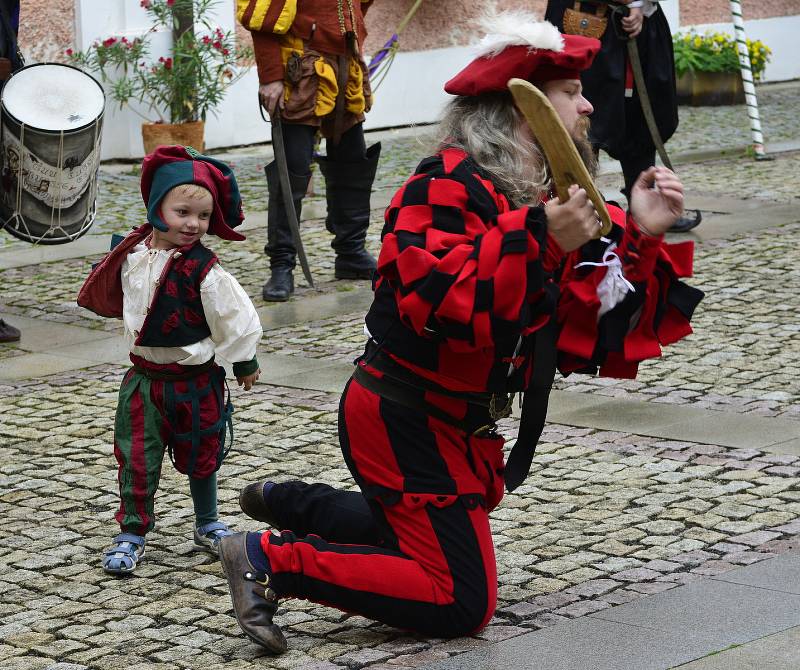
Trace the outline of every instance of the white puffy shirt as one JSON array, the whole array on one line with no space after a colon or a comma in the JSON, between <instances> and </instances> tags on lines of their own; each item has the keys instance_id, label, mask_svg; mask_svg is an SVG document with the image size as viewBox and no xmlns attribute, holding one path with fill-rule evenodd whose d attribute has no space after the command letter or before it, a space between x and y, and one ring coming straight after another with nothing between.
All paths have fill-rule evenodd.
<instances>
[{"instance_id":1,"label":"white puffy shirt","mask_svg":"<svg viewBox=\"0 0 800 670\"><path fill-rule=\"evenodd\" d=\"M211 331L211 336L198 342L177 347L146 347L133 344L144 322L156 288L156 283L174 250L150 250L141 242L129 253L122 266L123 313L124 335L131 353L157 364L179 363L185 365L200 365L211 359L215 354L230 363L250 361L255 356L257 345L262 335L262 327L254 306L244 290L234 277L215 263L201 283L200 292L204 315Z\"/></svg>"}]
</instances>

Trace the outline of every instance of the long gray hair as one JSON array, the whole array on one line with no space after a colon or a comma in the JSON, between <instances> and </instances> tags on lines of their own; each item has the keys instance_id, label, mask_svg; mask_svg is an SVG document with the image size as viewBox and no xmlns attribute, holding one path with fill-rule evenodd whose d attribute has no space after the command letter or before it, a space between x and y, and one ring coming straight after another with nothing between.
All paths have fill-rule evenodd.
<instances>
[{"instance_id":1,"label":"long gray hair","mask_svg":"<svg viewBox=\"0 0 800 670\"><path fill-rule=\"evenodd\" d=\"M517 205L536 203L548 189L550 177L546 162L537 144L524 136L520 129L523 120L509 93L500 92L478 96L460 96L453 99L448 105L439 126L439 148L453 147L465 150L488 175L495 185Z\"/></svg>"}]
</instances>

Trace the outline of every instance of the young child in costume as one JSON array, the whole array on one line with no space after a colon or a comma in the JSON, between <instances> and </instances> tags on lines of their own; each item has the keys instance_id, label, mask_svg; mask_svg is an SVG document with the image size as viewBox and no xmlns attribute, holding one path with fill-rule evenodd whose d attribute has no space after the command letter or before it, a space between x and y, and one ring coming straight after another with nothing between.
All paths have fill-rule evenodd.
<instances>
[{"instance_id":1,"label":"young child in costume","mask_svg":"<svg viewBox=\"0 0 800 670\"><path fill-rule=\"evenodd\" d=\"M80 291L78 303L102 316L122 318L133 365L122 380L115 422L114 452L119 465L118 475L121 503L115 517L122 530L102 556L102 568L110 574L133 572L145 551L145 535L154 527L154 502L165 448L179 472L187 474L196 517L194 542L216 555L220 539L231 532L218 520L216 475L225 454L225 431L230 427L232 407L224 398L225 370L214 362L215 353L232 364L237 383L249 391L260 374L255 350L263 332L254 306L236 279L220 267L216 255L200 242L206 232L228 240L246 239L233 230L243 219L241 200L234 175L228 165L181 146L160 147L144 159L140 185L149 221L129 234L94 268Z\"/></svg>"}]
</instances>

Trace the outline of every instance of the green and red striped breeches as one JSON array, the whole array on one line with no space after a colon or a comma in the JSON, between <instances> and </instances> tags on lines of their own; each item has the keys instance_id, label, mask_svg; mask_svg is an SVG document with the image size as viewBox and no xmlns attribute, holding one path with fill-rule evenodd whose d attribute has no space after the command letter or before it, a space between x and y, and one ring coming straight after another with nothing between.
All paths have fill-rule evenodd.
<instances>
[{"instance_id":1,"label":"green and red striped breeches","mask_svg":"<svg viewBox=\"0 0 800 670\"><path fill-rule=\"evenodd\" d=\"M154 526L154 500L160 477L164 453L168 448L177 471L198 479L205 479L218 469L224 456L225 429L230 419L230 405L224 401L224 370L216 365L188 379L169 381L150 378L147 371L181 374L186 368L177 364L157 365L132 356L136 366L127 372L121 384L115 422L114 453L118 463L118 479L121 502L115 517L124 532L146 535Z\"/></svg>"}]
</instances>

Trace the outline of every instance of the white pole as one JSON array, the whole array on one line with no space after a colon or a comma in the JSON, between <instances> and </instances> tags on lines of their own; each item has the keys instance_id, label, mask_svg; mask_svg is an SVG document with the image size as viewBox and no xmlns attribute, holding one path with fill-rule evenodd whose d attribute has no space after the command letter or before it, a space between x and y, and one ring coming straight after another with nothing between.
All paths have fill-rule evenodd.
<instances>
[{"instance_id":1,"label":"white pole","mask_svg":"<svg viewBox=\"0 0 800 670\"><path fill-rule=\"evenodd\" d=\"M740 0L730 0L730 5L739 57L742 78L754 149L756 159L765 158L765 151L757 100L743 20Z\"/></svg>"}]
</instances>

